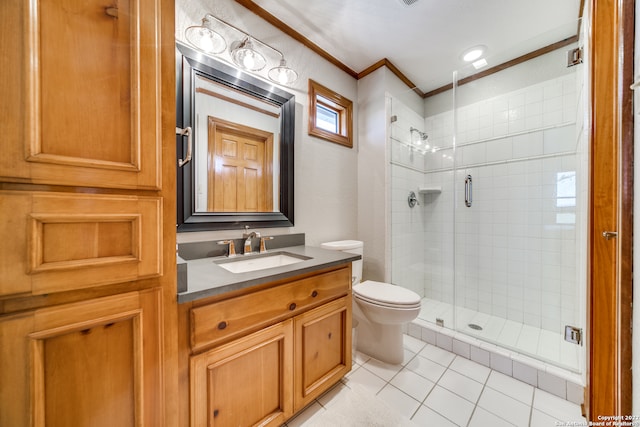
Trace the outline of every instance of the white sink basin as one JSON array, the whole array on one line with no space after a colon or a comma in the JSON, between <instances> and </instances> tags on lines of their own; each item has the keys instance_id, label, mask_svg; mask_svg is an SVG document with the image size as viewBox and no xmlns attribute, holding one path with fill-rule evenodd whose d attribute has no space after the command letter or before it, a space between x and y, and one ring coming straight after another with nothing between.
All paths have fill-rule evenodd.
<instances>
[{"instance_id":1,"label":"white sink basin","mask_svg":"<svg viewBox=\"0 0 640 427\"><path fill-rule=\"evenodd\" d=\"M259 255L244 259L238 258L221 261L217 261L216 264L228 271L234 273L244 273L294 264L310 259L309 257L306 257L283 252L278 252L278 253Z\"/></svg>"}]
</instances>

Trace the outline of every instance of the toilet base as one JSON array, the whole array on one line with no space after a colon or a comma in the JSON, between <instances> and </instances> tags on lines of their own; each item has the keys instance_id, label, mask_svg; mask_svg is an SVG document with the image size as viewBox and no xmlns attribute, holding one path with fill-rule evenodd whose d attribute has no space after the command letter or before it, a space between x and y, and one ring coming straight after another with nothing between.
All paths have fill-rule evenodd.
<instances>
[{"instance_id":1,"label":"toilet base","mask_svg":"<svg viewBox=\"0 0 640 427\"><path fill-rule=\"evenodd\" d=\"M383 362L393 364L401 364L404 359L403 337L402 324L390 325L385 325L372 323L367 319L358 318L356 350Z\"/></svg>"}]
</instances>

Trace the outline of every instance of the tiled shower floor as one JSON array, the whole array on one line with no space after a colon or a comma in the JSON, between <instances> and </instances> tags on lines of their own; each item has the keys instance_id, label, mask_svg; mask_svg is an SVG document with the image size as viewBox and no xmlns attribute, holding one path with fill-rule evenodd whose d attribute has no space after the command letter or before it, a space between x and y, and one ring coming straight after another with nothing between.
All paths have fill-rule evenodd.
<instances>
[{"instance_id":1,"label":"tiled shower floor","mask_svg":"<svg viewBox=\"0 0 640 427\"><path fill-rule=\"evenodd\" d=\"M458 325L464 325L458 331L490 342L566 369L575 372L580 372L579 357L580 346L565 341L562 334L526 325L502 318L481 313L464 308L458 307L456 312ZM454 322L454 309L453 305L423 297L421 312L418 318L435 324L437 318L444 320L444 327L453 328ZM470 328L468 324L474 324L482 327L481 331Z\"/></svg>"},{"instance_id":2,"label":"tiled shower floor","mask_svg":"<svg viewBox=\"0 0 640 427\"><path fill-rule=\"evenodd\" d=\"M467 427L510 426L548 427L574 421L578 425L586 425L579 406L465 358L409 336L404 335L405 358L401 365L390 365L356 352L354 359L353 369L338 385L312 403L298 415L287 423L286 427L339 427L369 426L410 427L425 426L442 427L463 426ZM374 412L385 415L373 421L369 415Z\"/></svg>"}]
</instances>

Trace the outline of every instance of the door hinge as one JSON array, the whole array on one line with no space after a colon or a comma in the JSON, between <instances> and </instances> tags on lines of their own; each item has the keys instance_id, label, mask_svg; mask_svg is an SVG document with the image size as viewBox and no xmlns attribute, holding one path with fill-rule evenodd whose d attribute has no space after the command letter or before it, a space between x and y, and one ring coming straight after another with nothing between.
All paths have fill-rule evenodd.
<instances>
[{"instance_id":1,"label":"door hinge","mask_svg":"<svg viewBox=\"0 0 640 427\"><path fill-rule=\"evenodd\" d=\"M583 53L582 48L578 47L579 48L572 49L567 52L567 67L571 67L583 63Z\"/></svg>"},{"instance_id":2,"label":"door hinge","mask_svg":"<svg viewBox=\"0 0 640 427\"><path fill-rule=\"evenodd\" d=\"M582 329L569 325L565 325L565 341L576 344L582 345L583 340L583 336Z\"/></svg>"}]
</instances>

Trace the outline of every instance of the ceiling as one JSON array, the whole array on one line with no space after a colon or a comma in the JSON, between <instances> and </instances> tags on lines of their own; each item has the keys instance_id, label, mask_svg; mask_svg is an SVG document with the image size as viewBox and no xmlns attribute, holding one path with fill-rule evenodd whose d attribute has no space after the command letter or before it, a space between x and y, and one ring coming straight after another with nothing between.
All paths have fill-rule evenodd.
<instances>
[{"instance_id":1,"label":"ceiling","mask_svg":"<svg viewBox=\"0 0 640 427\"><path fill-rule=\"evenodd\" d=\"M253 0L254 4L270 13L357 73L386 58L420 90L425 93L450 83L453 70L471 67L460 58L462 51L476 45L486 45L487 69L577 34L580 0L418 0L408 7L403 3L415 0L324 0L320 1L298 0Z\"/></svg>"}]
</instances>

